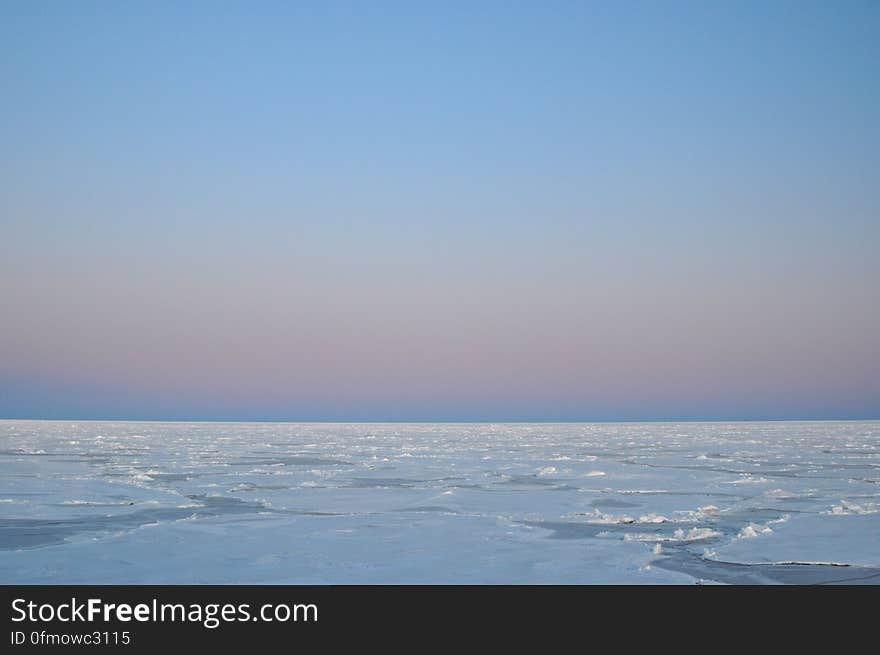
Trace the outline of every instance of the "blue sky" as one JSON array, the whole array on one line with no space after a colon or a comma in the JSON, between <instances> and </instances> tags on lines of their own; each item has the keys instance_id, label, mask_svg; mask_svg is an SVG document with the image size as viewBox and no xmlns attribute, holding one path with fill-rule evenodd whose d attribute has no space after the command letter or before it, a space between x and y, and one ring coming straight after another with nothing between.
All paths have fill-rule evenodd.
<instances>
[{"instance_id":1,"label":"blue sky","mask_svg":"<svg viewBox=\"0 0 880 655\"><path fill-rule=\"evenodd\" d=\"M0 4L0 303L0 417L538 420L566 419L880 417L880 265L876 256L880 221L880 80L880 5L872 2L585 3L76 3L4 2Z\"/></svg>"}]
</instances>

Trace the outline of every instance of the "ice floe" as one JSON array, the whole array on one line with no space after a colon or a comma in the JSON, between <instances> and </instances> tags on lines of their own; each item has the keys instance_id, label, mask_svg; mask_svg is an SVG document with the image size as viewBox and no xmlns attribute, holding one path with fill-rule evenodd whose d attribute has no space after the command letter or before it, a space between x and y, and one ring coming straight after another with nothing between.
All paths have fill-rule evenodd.
<instances>
[{"instance_id":1,"label":"ice floe","mask_svg":"<svg viewBox=\"0 0 880 655\"><path fill-rule=\"evenodd\" d=\"M267 424L0 421L0 579L9 584L36 582L223 583L273 582L326 583L519 583L822 582L874 580L880 573L880 422L573 424Z\"/></svg>"}]
</instances>

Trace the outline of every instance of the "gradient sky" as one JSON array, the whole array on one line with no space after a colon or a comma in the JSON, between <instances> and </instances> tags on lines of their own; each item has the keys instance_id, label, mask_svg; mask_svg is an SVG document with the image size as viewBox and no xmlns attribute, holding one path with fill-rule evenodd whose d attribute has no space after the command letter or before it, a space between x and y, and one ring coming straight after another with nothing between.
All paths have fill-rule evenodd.
<instances>
[{"instance_id":1,"label":"gradient sky","mask_svg":"<svg viewBox=\"0 0 880 655\"><path fill-rule=\"evenodd\" d=\"M314 2L0 2L0 23L0 417L192 419L519 420L880 417L880 2Z\"/></svg>"}]
</instances>

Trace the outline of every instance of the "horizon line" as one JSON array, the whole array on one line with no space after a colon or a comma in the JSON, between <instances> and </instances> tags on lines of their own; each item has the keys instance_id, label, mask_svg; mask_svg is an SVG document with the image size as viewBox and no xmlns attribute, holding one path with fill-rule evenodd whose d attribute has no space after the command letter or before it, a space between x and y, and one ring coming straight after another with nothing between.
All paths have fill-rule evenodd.
<instances>
[{"instance_id":1,"label":"horizon line","mask_svg":"<svg viewBox=\"0 0 880 655\"><path fill-rule=\"evenodd\" d=\"M438 420L426 419L363 419L262 419L228 418L215 419L207 418L74 418L10 417L0 417L0 421L85 422L146 423L242 423L265 424L574 424L583 423L587 424L690 423L738 423L781 422L869 422L880 421L880 416L866 417L811 417L753 418L735 417L691 418L614 418L598 419L594 418L576 419L443 419Z\"/></svg>"}]
</instances>

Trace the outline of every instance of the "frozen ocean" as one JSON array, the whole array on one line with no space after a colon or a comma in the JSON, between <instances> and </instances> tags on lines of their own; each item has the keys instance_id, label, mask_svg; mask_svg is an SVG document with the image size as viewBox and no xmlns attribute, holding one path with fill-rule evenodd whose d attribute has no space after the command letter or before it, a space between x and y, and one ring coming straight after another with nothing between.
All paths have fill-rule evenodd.
<instances>
[{"instance_id":1,"label":"frozen ocean","mask_svg":"<svg viewBox=\"0 0 880 655\"><path fill-rule=\"evenodd\" d=\"M78 422L0 421L0 583L90 583L481 584L485 583L644 584L880 583L880 422L629 423L611 424L363 424Z\"/></svg>"}]
</instances>

